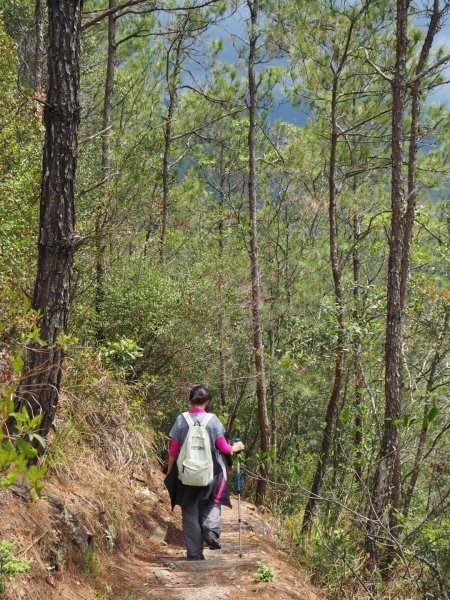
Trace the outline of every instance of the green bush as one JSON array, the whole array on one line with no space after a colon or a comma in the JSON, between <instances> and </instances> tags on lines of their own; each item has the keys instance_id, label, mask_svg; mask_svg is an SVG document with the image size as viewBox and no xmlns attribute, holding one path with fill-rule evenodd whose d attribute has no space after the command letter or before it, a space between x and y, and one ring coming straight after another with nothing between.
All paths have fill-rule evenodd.
<instances>
[{"instance_id":1,"label":"green bush","mask_svg":"<svg viewBox=\"0 0 450 600\"><path fill-rule=\"evenodd\" d=\"M112 341L106 342L101 349L107 367L121 373L129 373L134 371L134 365L137 359L142 357L142 348L138 346L134 340L121 336Z\"/></svg>"},{"instance_id":2,"label":"green bush","mask_svg":"<svg viewBox=\"0 0 450 600\"><path fill-rule=\"evenodd\" d=\"M258 562L257 577L258 581L265 582L270 582L274 579L275 575L275 570L273 566L267 565L264 562L260 561Z\"/></svg>"},{"instance_id":3,"label":"green bush","mask_svg":"<svg viewBox=\"0 0 450 600\"><path fill-rule=\"evenodd\" d=\"M23 573L28 571L31 561L28 559L19 559L14 556L13 553L15 549L15 545L10 542L1 540L0 543L0 593L5 592L5 580L12 581L18 573Z\"/></svg>"}]
</instances>

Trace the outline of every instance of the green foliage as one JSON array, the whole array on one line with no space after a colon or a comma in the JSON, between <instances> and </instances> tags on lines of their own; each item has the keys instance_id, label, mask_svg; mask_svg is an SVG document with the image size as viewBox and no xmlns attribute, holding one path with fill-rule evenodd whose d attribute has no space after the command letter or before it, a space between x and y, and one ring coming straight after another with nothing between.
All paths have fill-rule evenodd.
<instances>
[{"instance_id":1,"label":"green foliage","mask_svg":"<svg viewBox=\"0 0 450 600\"><path fill-rule=\"evenodd\" d=\"M137 359L142 357L143 353L142 354L143 349L137 345L134 341L125 337L119 337L112 341L106 342L101 348L101 352L104 357L107 368L111 368L120 373L128 373L132 372Z\"/></svg>"},{"instance_id":2,"label":"green foliage","mask_svg":"<svg viewBox=\"0 0 450 600\"><path fill-rule=\"evenodd\" d=\"M38 496L44 485L42 479L45 473L45 467L38 468L33 463L38 454L37 446L46 447L46 441L35 431L42 419L42 415L30 416L26 408L22 407L20 412L15 411L14 398L20 384L23 365L23 354L25 345L39 338L39 331L36 325L39 315L29 307L29 303L24 303L24 314L16 318L16 327L20 333L20 341L16 354L10 355L9 360L10 368L9 381L0 391L0 487L7 488L14 484L18 477L22 477L24 483L29 485L34 496ZM9 437L5 432L5 424L9 419L13 419L15 423L15 432L13 437Z\"/></svg>"},{"instance_id":3,"label":"green foliage","mask_svg":"<svg viewBox=\"0 0 450 600\"><path fill-rule=\"evenodd\" d=\"M0 96L2 100L2 110L0 116L0 254L1 258L0 273L0 287L7 297L13 294L12 290L29 289L30 272L34 271L33 257L35 252L34 241L30 233L36 231L38 212L38 188L39 182L42 129L39 118L32 113L31 106L17 95L18 68L17 45L4 29L4 23L0 12L0 46L2 50L0 57ZM8 9L15 10L17 4L24 6L29 3L8 3Z\"/></svg>"},{"instance_id":4,"label":"green foliage","mask_svg":"<svg viewBox=\"0 0 450 600\"><path fill-rule=\"evenodd\" d=\"M0 540L0 593L6 592L5 581L12 581L16 576L18 574L27 572L32 561L28 559L21 559L14 556L15 546L13 543L4 540Z\"/></svg>"},{"instance_id":5,"label":"green foliage","mask_svg":"<svg viewBox=\"0 0 450 600\"><path fill-rule=\"evenodd\" d=\"M257 578L258 581L267 583L272 581L275 576L275 571L274 566L268 565L261 561L258 561Z\"/></svg>"}]
</instances>

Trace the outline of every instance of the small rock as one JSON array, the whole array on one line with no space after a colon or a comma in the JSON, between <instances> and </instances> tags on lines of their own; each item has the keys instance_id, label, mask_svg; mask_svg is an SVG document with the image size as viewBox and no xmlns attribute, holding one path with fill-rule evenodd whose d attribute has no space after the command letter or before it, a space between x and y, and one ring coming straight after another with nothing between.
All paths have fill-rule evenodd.
<instances>
[{"instance_id":1,"label":"small rock","mask_svg":"<svg viewBox=\"0 0 450 600\"><path fill-rule=\"evenodd\" d=\"M142 489L141 488L140 492L142 495L146 497L154 503L159 501L159 497L153 492L148 488L147 487Z\"/></svg>"}]
</instances>

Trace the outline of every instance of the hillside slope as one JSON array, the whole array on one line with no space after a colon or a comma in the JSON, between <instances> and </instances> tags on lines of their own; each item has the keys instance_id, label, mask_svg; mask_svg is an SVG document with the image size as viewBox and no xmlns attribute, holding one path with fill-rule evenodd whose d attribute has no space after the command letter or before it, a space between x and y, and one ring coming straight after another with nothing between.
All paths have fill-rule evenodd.
<instances>
[{"instance_id":1,"label":"hillside slope","mask_svg":"<svg viewBox=\"0 0 450 600\"><path fill-rule=\"evenodd\" d=\"M233 510L223 509L223 549L217 551L205 550L206 562L186 562L182 539L180 510L170 511L168 496L163 485L163 476L154 465L138 477L129 469L115 472L106 470L100 463L91 463L69 477L53 476L46 486L43 498L35 501L26 500L26 492L18 486L11 492L3 492L0 498L1 507L0 538L14 541L20 554L33 560L30 571L8 584L4 598L10 600L35 600L42 597L51 600L115 600L178 599L207 600L215 598L231 598L238 593L241 600L253 598L268 599L276 595L278 599L315 600L320 596L302 578L278 546L270 520L250 503L242 502L243 534L243 558L238 557L237 502L233 502ZM257 581L258 560L275 569L275 577L271 583Z\"/></svg>"}]
</instances>

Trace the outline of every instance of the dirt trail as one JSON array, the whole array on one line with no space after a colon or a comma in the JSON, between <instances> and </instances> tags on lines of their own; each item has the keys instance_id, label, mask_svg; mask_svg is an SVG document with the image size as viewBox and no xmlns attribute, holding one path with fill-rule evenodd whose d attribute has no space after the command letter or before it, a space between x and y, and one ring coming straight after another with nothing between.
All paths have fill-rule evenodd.
<instances>
[{"instance_id":1,"label":"dirt trail","mask_svg":"<svg viewBox=\"0 0 450 600\"><path fill-rule=\"evenodd\" d=\"M149 547L139 545L131 552L115 556L115 560L105 565L102 580L113 598L132 600L162 599L167 600L208 600L232 598L239 596L239 600L274 600L289 600L319 600L317 593L302 580L298 571L290 565L284 553L276 547L276 541L269 525L251 504L242 502L243 557L239 559L237 501L232 510L224 508L222 512L223 525L222 550L205 550L206 561L190 562L186 561L179 523L167 538L157 546ZM275 576L272 582L258 582L257 577L258 560L275 569Z\"/></svg>"}]
</instances>

